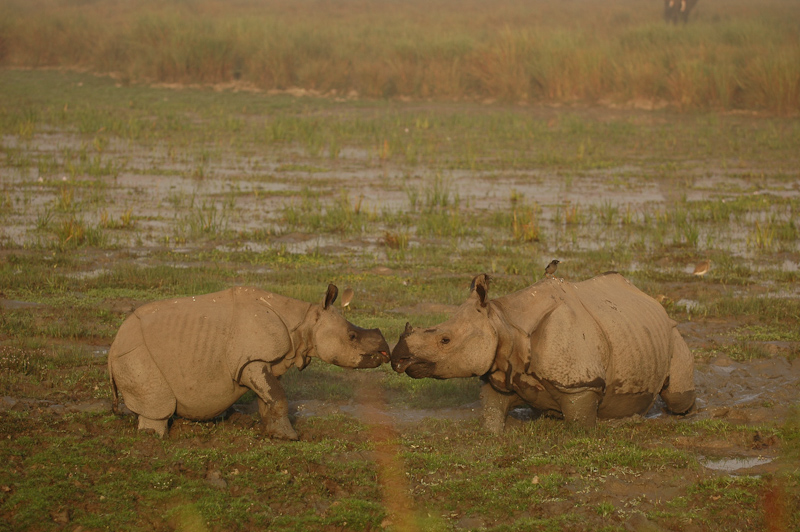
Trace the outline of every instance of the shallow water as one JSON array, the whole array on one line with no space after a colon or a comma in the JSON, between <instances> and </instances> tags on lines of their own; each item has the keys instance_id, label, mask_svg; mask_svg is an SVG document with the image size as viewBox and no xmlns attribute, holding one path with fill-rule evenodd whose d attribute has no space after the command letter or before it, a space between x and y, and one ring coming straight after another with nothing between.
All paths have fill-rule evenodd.
<instances>
[{"instance_id":1,"label":"shallow water","mask_svg":"<svg viewBox=\"0 0 800 532\"><path fill-rule=\"evenodd\" d=\"M730 473L763 465L773 462L773 458L759 457L731 457L733 458L711 459L700 458L700 463L705 467L712 470Z\"/></svg>"}]
</instances>

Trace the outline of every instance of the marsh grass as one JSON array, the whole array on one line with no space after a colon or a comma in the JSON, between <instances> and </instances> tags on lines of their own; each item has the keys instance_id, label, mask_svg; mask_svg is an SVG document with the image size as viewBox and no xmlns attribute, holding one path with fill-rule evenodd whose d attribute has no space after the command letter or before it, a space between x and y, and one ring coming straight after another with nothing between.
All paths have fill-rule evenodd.
<instances>
[{"instance_id":1,"label":"marsh grass","mask_svg":"<svg viewBox=\"0 0 800 532\"><path fill-rule=\"evenodd\" d=\"M82 218L73 214L68 216L57 222L54 222L52 232L55 237L55 241L54 245L61 251L78 248L84 246L103 247L108 245L108 239L101 226L93 226L88 223Z\"/></svg>"},{"instance_id":2,"label":"marsh grass","mask_svg":"<svg viewBox=\"0 0 800 532\"><path fill-rule=\"evenodd\" d=\"M369 222L375 220L376 215L367 211L362 211L364 196L360 195L351 201L348 191L343 188L333 201L327 202L322 202L317 195L308 189L304 189L301 194L301 198L284 204L282 212L282 223L287 231L300 230L347 234L362 233Z\"/></svg>"}]
</instances>

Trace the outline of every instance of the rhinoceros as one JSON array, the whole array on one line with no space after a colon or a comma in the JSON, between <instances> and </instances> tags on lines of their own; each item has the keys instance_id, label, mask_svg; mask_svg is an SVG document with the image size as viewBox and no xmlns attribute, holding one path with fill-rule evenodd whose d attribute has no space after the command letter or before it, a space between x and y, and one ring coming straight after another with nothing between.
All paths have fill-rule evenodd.
<instances>
[{"instance_id":1,"label":"rhinoceros","mask_svg":"<svg viewBox=\"0 0 800 532\"><path fill-rule=\"evenodd\" d=\"M554 278L546 278L522 290L491 300L487 299L489 279L484 273L473 279L468 298L446 322L427 328L414 328L407 324L391 354L392 368L415 378L446 378L482 376L484 383L481 390L485 428L497 434L503 430L509 409L518 404L527 404L540 411L553 413L583 427L595 427L597 418L616 418L647 413L659 393L672 413L684 414L694 406L693 355L661 305L617 273L610 272L575 284Z\"/></svg>"},{"instance_id":2,"label":"rhinoceros","mask_svg":"<svg viewBox=\"0 0 800 532\"><path fill-rule=\"evenodd\" d=\"M109 350L108 365L113 393L113 410L118 411L118 391L122 392L127 407L138 415L138 429L153 430L161 437L167 436L169 418L175 413L188 419L205 420L220 415L250 388L258 397L258 408L266 436L294 440L299 438L288 417L288 402L278 378L293 366L303 370L315 356L327 362L349 368L374 368L389 360L389 347L380 330L359 328L345 320L332 306L338 294L337 286L330 284L322 305L309 303L250 287L237 287L210 294L153 302L139 308L125 320Z\"/></svg>"}]
</instances>

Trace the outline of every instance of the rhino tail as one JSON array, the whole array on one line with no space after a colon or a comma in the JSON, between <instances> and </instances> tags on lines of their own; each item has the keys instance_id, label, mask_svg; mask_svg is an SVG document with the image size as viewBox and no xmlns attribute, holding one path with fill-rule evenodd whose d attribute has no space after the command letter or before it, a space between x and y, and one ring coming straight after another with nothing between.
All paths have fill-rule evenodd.
<instances>
[{"instance_id":1,"label":"rhino tail","mask_svg":"<svg viewBox=\"0 0 800 532\"><path fill-rule=\"evenodd\" d=\"M115 382L112 375L111 379L112 395L112 412L118 415L120 414L119 407L118 409L119 403L118 390Z\"/></svg>"},{"instance_id":2,"label":"rhino tail","mask_svg":"<svg viewBox=\"0 0 800 532\"><path fill-rule=\"evenodd\" d=\"M111 408L113 413L118 415L120 414L119 407L119 395L117 386L114 377L111 365L111 359L109 355L109 364L108 362L109 370L109 376L112 393L112 404Z\"/></svg>"}]
</instances>

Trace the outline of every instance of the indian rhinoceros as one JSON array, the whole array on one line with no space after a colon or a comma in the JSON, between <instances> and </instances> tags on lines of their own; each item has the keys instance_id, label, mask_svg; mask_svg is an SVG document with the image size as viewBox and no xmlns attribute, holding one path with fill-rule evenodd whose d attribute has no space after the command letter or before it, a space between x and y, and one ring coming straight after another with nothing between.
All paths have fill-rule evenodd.
<instances>
[{"instance_id":1,"label":"indian rhinoceros","mask_svg":"<svg viewBox=\"0 0 800 532\"><path fill-rule=\"evenodd\" d=\"M205 295L153 302L138 308L122 325L109 351L108 364L114 398L112 407L117 411L119 389L122 393L127 407L138 415L138 429L152 429L163 438L168 432L168 419L175 413L188 419L207 420L221 414L249 389L257 394L259 411L266 436L295 440L299 437L288 419L288 402L278 378L292 367L303 369L314 356L340 366L354 368L372 368L389 361L389 348L380 330L360 328L348 322L332 306L338 294L337 286L330 284L322 305L312 304L255 288L239 287Z\"/></svg>"},{"instance_id":2,"label":"indian rhinoceros","mask_svg":"<svg viewBox=\"0 0 800 532\"><path fill-rule=\"evenodd\" d=\"M469 296L448 321L430 328L412 328L408 323L391 355L392 368L415 378L431 377L440 378L482 376L484 381L481 392L485 428L494 432L502 432L510 407L526 403L538 410L555 413L584 427L594 427L598 418L615 418L647 413L659 393L672 413L685 414L694 405L693 356L677 329L660 304L639 290L619 274L611 272L575 284L548 277L528 288L488 301L488 276L482 274L473 279Z\"/></svg>"}]
</instances>

